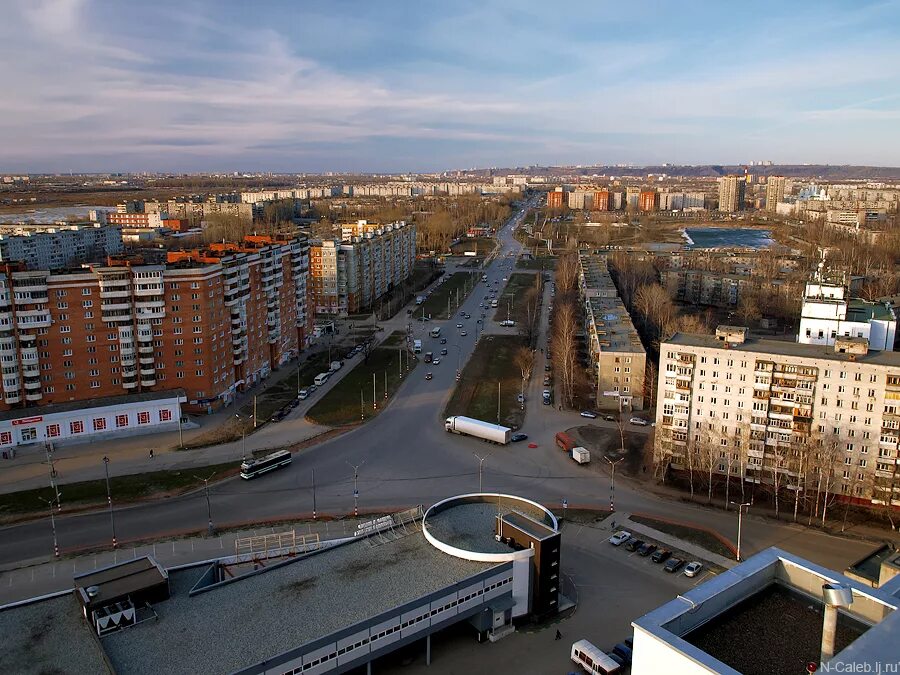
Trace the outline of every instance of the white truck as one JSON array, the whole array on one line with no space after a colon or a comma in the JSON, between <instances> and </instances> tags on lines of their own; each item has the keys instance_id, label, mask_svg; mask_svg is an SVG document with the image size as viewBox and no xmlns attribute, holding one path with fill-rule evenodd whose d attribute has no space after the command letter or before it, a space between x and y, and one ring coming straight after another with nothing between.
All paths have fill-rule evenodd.
<instances>
[{"instance_id":1,"label":"white truck","mask_svg":"<svg viewBox=\"0 0 900 675\"><path fill-rule=\"evenodd\" d=\"M571 456L573 460L577 463L582 464L586 464L590 462L590 452L586 448L578 446L573 448L571 452Z\"/></svg>"},{"instance_id":2,"label":"white truck","mask_svg":"<svg viewBox=\"0 0 900 675\"><path fill-rule=\"evenodd\" d=\"M511 429L503 426L463 416L451 416L446 419L445 424L445 431L453 433L472 436L490 442L502 445L507 445L510 441Z\"/></svg>"},{"instance_id":3,"label":"white truck","mask_svg":"<svg viewBox=\"0 0 900 675\"><path fill-rule=\"evenodd\" d=\"M415 339L413 345L413 352L416 354L421 353L422 349L422 340L418 339Z\"/></svg>"}]
</instances>

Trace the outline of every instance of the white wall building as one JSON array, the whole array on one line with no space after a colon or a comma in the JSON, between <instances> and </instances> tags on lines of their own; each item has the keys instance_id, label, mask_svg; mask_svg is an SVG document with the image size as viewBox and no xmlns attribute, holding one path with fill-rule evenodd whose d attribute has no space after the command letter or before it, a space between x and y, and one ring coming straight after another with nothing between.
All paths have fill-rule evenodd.
<instances>
[{"instance_id":1,"label":"white wall building","mask_svg":"<svg viewBox=\"0 0 900 675\"><path fill-rule=\"evenodd\" d=\"M849 297L846 287L842 284L826 282L817 274L817 279L807 284L802 305L800 329L798 339L799 343L828 346L833 345L837 337L865 338L869 343L869 349L893 351L896 334L897 318L893 309L888 305Z\"/></svg>"}]
</instances>

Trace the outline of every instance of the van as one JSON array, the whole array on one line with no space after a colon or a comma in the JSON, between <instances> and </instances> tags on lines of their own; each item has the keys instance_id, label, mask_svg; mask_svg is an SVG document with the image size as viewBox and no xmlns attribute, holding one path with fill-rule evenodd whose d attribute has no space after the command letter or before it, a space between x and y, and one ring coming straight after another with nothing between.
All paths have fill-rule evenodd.
<instances>
[{"instance_id":1,"label":"van","mask_svg":"<svg viewBox=\"0 0 900 675\"><path fill-rule=\"evenodd\" d=\"M314 378L314 382L317 386L321 386L325 384L328 380L330 376L330 373L320 373Z\"/></svg>"},{"instance_id":2,"label":"van","mask_svg":"<svg viewBox=\"0 0 900 675\"><path fill-rule=\"evenodd\" d=\"M622 666L602 651L587 640L579 640L572 645L571 652L571 659L589 673L599 675L610 675L620 672Z\"/></svg>"},{"instance_id":3,"label":"van","mask_svg":"<svg viewBox=\"0 0 900 675\"><path fill-rule=\"evenodd\" d=\"M421 353L422 349L422 341L417 339L418 340L414 340L414 344L413 351L416 354Z\"/></svg>"},{"instance_id":4,"label":"van","mask_svg":"<svg viewBox=\"0 0 900 675\"><path fill-rule=\"evenodd\" d=\"M434 327L430 332L430 336L433 338L439 338L441 333L441 328L439 327Z\"/></svg>"}]
</instances>

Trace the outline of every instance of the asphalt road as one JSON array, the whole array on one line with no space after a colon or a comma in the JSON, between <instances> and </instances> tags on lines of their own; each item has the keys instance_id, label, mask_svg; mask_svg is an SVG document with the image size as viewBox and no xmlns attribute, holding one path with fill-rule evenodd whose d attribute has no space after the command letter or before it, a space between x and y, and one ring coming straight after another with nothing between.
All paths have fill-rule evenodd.
<instances>
[{"instance_id":1,"label":"asphalt road","mask_svg":"<svg viewBox=\"0 0 900 675\"><path fill-rule=\"evenodd\" d=\"M210 487L210 504L214 523L242 523L312 512L314 503L320 513L353 513L354 504L354 466L358 468L358 505L361 510L431 503L450 495L478 490L479 462L473 453L489 454L483 465L483 490L519 494L556 507L566 498L570 504L606 506L609 498L609 478L595 465L589 470L574 463L552 445L554 431L586 422L573 413L542 405L533 391L540 388L543 372L536 367L537 386L531 385L530 408L523 430L539 445L533 449L522 443L501 447L445 432L441 414L454 385L457 353L463 363L475 349L475 324L485 285L480 283L461 308L473 316L469 321L454 317L444 322L415 323L414 331L423 335L424 351L439 352L442 344L426 335L434 325L442 325L449 353L438 366L420 365L401 388L386 411L372 421L332 441L325 442L296 456L291 466L250 481L234 479ZM206 496L200 492L115 510L115 531L120 542L207 526ZM819 533L745 518L743 546L746 554L774 543L826 565L844 565L868 548L867 544L835 539ZM621 510L658 514L701 523L727 534L734 530L737 517L653 497L621 484L616 486L616 506ZM0 564L45 557L51 549L50 522L40 520L0 529ZM109 545L111 538L110 513L101 511L59 518L56 522L61 549ZM489 282L508 275L512 257L522 246L511 237L523 214L519 213L500 230L501 250L487 269ZM461 337L455 323L463 323L468 334ZM423 378L428 371L434 373L431 381Z\"/></svg>"}]
</instances>

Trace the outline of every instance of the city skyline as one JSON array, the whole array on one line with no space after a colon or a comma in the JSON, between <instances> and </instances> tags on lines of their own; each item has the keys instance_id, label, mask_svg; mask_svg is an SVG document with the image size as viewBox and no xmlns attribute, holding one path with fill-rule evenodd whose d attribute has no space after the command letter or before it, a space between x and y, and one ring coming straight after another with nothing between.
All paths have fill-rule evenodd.
<instances>
[{"instance_id":1,"label":"city skyline","mask_svg":"<svg viewBox=\"0 0 900 675\"><path fill-rule=\"evenodd\" d=\"M891 151L900 141L900 48L892 38L900 23L899 3L761 3L751 7L700 3L676 10L658 2L641 2L628 8L587 2L555 11L534 3L418 3L414 6L270 2L262 6L198 1L135 6L88 0L51 0L12 5L0 33L5 69L0 78L8 94L0 104L0 170L17 172L66 171L425 171L476 166L557 165L608 163L656 164L666 162L733 164L768 158L778 163L897 164Z\"/></svg>"}]
</instances>

